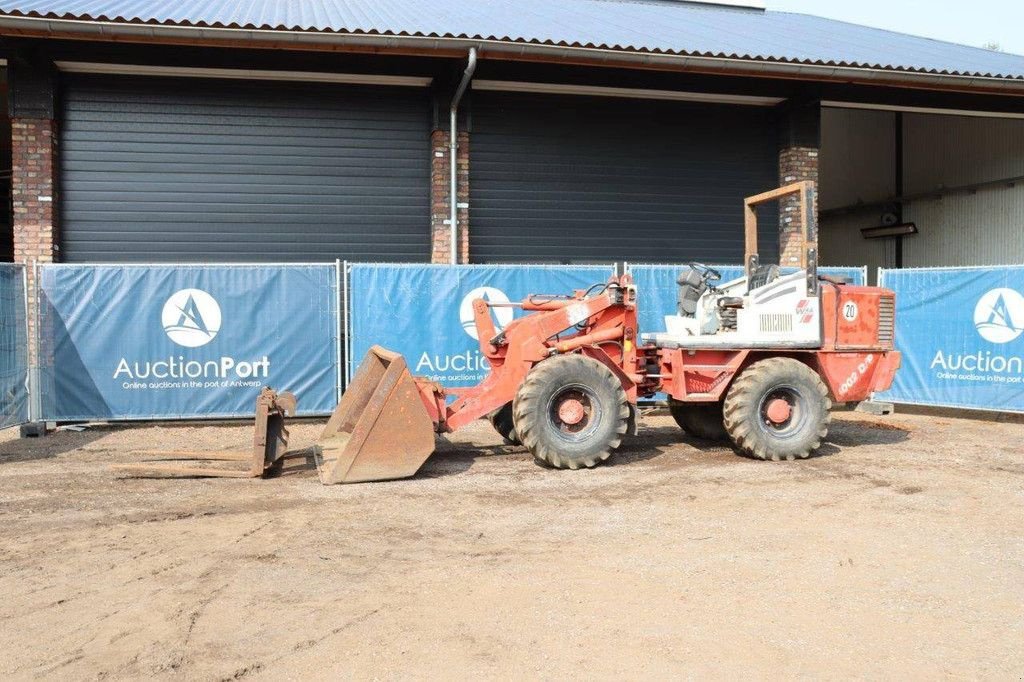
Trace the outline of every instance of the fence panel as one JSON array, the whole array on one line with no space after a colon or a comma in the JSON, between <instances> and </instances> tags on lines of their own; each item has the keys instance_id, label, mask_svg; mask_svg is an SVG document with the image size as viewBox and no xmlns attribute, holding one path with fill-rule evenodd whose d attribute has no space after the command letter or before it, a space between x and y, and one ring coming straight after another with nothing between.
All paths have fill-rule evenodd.
<instances>
[{"instance_id":1,"label":"fence panel","mask_svg":"<svg viewBox=\"0 0 1024 682\"><path fill-rule=\"evenodd\" d=\"M906 404L1024 412L1024 266L999 267L880 270L880 285L896 291L896 346L903 354L902 366L890 391L877 395L880 399Z\"/></svg>"},{"instance_id":2,"label":"fence panel","mask_svg":"<svg viewBox=\"0 0 1024 682\"><path fill-rule=\"evenodd\" d=\"M47 420L219 418L250 416L260 387L268 385L297 394L299 415L329 414L336 403L338 348L338 300L335 265L288 265L48 265L40 268L39 320L42 411Z\"/></svg>"},{"instance_id":3,"label":"fence panel","mask_svg":"<svg viewBox=\"0 0 1024 682\"><path fill-rule=\"evenodd\" d=\"M404 355L413 374L428 377L448 387L473 386L487 375L489 366L479 350L473 318L472 301L479 297L495 301L519 301L532 294L570 294L574 290L605 282L613 271L607 266L481 265L477 266L350 264L348 288L350 334L349 371L350 377L370 347L377 344ZM493 312L500 327L522 313L511 308L497 308Z\"/></svg>"},{"instance_id":4,"label":"fence panel","mask_svg":"<svg viewBox=\"0 0 1024 682\"><path fill-rule=\"evenodd\" d=\"M25 269L22 265L0 264L0 428L6 428L27 422L29 418L28 367L28 343L25 289Z\"/></svg>"}]
</instances>

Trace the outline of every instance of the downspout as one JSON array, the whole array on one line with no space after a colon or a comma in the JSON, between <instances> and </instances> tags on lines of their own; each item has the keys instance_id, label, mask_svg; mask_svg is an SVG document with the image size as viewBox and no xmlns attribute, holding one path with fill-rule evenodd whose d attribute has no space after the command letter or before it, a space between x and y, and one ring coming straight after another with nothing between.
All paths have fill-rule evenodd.
<instances>
[{"instance_id":1,"label":"downspout","mask_svg":"<svg viewBox=\"0 0 1024 682\"><path fill-rule=\"evenodd\" d=\"M450 262L454 265L458 263L458 154L458 134L457 115L460 102L476 70L477 58L477 51L476 47L470 47L468 55L468 63L461 82L452 100L450 110L450 240Z\"/></svg>"},{"instance_id":2,"label":"downspout","mask_svg":"<svg viewBox=\"0 0 1024 682\"><path fill-rule=\"evenodd\" d=\"M901 198L895 204L895 212L897 216L897 224L902 224L904 220L904 203L902 199L905 193L904 162L904 124L905 118L903 112L895 112L895 182L896 196ZM894 256L895 268L900 269L904 268L904 236L900 235L895 238L895 251Z\"/></svg>"}]
</instances>

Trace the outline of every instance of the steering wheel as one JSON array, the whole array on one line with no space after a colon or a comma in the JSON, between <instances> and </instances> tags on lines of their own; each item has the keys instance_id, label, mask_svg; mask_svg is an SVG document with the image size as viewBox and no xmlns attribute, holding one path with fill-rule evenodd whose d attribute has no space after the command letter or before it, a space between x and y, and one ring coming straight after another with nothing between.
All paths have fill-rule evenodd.
<instances>
[{"instance_id":1,"label":"steering wheel","mask_svg":"<svg viewBox=\"0 0 1024 682\"><path fill-rule=\"evenodd\" d=\"M706 265L700 263L692 262L687 265L692 269L698 273L706 283L716 283L722 280L722 276L720 272Z\"/></svg>"}]
</instances>

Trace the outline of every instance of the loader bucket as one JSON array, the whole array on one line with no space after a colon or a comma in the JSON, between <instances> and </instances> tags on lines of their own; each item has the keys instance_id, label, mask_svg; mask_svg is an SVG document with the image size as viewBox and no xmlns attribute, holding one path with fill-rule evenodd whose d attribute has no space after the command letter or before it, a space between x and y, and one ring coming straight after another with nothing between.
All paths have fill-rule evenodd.
<instances>
[{"instance_id":1,"label":"loader bucket","mask_svg":"<svg viewBox=\"0 0 1024 682\"><path fill-rule=\"evenodd\" d=\"M315 457L320 480L325 485L399 479L413 476L434 450L434 425L420 397L419 391L403 356L375 345L370 349L316 444Z\"/></svg>"}]
</instances>

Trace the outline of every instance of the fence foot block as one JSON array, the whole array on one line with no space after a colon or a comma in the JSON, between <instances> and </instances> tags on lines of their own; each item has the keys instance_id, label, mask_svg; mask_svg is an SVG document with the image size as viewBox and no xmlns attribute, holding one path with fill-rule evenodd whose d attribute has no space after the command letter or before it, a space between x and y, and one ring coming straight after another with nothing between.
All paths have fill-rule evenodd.
<instances>
[{"instance_id":1,"label":"fence foot block","mask_svg":"<svg viewBox=\"0 0 1024 682\"><path fill-rule=\"evenodd\" d=\"M46 422L30 422L20 426L20 438L37 438L47 435L47 426Z\"/></svg>"},{"instance_id":2,"label":"fence foot block","mask_svg":"<svg viewBox=\"0 0 1024 682\"><path fill-rule=\"evenodd\" d=\"M887 416L895 413L895 405L887 402L865 401L857 405L856 410L858 412L864 413L877 416Z\"/></svg>"}]
</instances>

